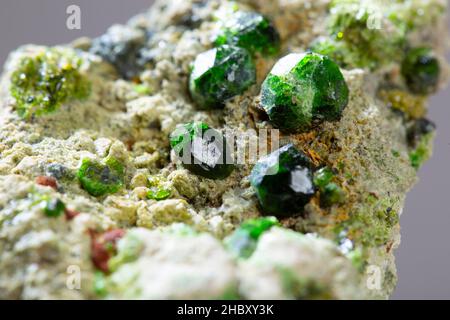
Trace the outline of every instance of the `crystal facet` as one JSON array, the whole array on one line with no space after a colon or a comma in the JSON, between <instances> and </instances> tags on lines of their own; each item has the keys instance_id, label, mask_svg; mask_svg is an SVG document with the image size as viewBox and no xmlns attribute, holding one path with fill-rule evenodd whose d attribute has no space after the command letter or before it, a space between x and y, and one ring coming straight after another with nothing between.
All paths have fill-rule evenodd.
<instances>
[{"instance_id":1,"label":"crystal facet","mask_svg":"<svg viewBox=\"0 0 450 320\"><path fill-rule=\"evenodd\" d=\"M328 57L313 53L304 54L290 54L278 61L262 85L261 98L261 105L267 113L272 124L276 127L286 131L306 131L314 124L326 120L331 121L339 119L348 102L348 88L339 67Z\"/></svg>"},{"instance_id":2,"label":"crystal facet","mask_svg":"<svg viewBox=\"0 0 450 320\"><path fill-rule=\"evenodd\" d=\"M280 37L277 30L267 18L255 12L237 11L239 12L234 13L231 18L224 22L224 26L215 41L216 45L230 44L245 48L253 54L259 52L263 54L272 55L277 53L280 48Z\"/></svg>"},{"instance_id":3,"label":"crystal facet","mask_svg":"<svg viewBox=\"0 0 450 320\"><path fill-rule=\"evenodd\" d=\"M315 188L313 182L313 176L309 159L302 153L296 149L293 145L289 144L259 160L252 171L250 178L251 183L255 191L262 209L265 213L274 215L278 217L288 217L296 213L302 213L304 205L308 203L310 199L315 193Z\"/></svg>"},{"instance_id":4,"label":"crystal facet","mask_svg":"<svg viewBox=\"0 0 450 320\"><path fill-rule=\"evenodd\" d=\"M231 156L231 150L222 134L218 131L209 127L207 124L200 122L192 122L177 127L170 137L170 143L172 148L181 160L184 167L195 174L211 179L223 179L229 176L234 169L234 165Z\"/></svg>"},{"instance_id":5,"label":"crystal facet","mask_svg":"<svg viewBox=\"0 0 450 320\"><path fill-rule=\"evenodd\" d=\"M194 63L190 79L190 92L193 99L200 107L208 109L223 107L225 101L233 97L242 93L256 82L256 69L251 56L247 50L242 48L226 45L204 52L198 55Z\"/></svg>"}]
</instances>

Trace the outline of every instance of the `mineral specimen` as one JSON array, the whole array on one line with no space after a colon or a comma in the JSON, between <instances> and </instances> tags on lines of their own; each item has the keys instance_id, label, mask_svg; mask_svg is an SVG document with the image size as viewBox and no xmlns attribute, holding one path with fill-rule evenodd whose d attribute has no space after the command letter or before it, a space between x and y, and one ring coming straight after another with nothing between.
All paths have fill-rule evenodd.
<instances>
[{"instance_id":1,"label":"mineral specimen","mask_svg":"<svg viewBox=\"0 0 450 320\"><path fill-rule=\"evenodd\" d=\"M136 78L144 63L145 65L143 54L146 52L144 47L146 39L146 34L141 30L119 25L114 25L103 35L93 41L90 51L91 52L100 56L114 66L122 77L126 79L131 79Z\"/></svg>"},{"instance_id":2,"label":"mineral specimen","mask_svg":"<svg viewBox=\"0 0 450 320\"><path fill-rule=\"evenodd\" d=\"M422 94L430 94L436 91L440 74L440 66L438 60L430 48L424 48L414 48L408 52L402 64L402 68L401 72L405 79L407 86L413 93Z\"/></svg>"},{"instance_id":3,"label":"mineral specimen","mask_svg":"<svg viewBox=\"0 0 450 320\"><path fill-rule=\"evenodd\" d=\"M39 116L53 112L59 108L63 103L73 99L85 99L89 95L90 89L89 83L79 71L82 60L70 49L55 48L40 52L36 56L26 57L20 60L18 68L14 72L11 77L11 94L16 100L16 109L19 115L24 118L29 118L33 116Z\"/></svg>"},{"instance_id":4,"label":"mineral specimen","mask_svg":"<svg viewBox=\"0 0 450 320\"><path fill-rule=\"evenodd\" d=\"M334 175L331 169L327 167L323 167L314 174L314 182L315 186L319 189L320 193L321 203L326 206L329 206L338 203L342 203L345 199L345 193L336 183L332 182Z\"/></svg>"},{"instance_id":5,"label":"mineral specimen","mask_svg":"<svg viewBox=\"0 0 450 320\"><path fill-rule=\"evenodd\" d=\"M107 159L104 164L93 160L86 158L82 162L77 174L79 180L83 188L90 194L94 196L101 196L119 191L123 185L124 167L116 160L112 158Z\"/></svg>"},{"instance_id":6,"label":"mineral specimen","mask_svg":"<svg viewBox=\"0 0 450 320\"><path fill-rule=\"evenodd\" d=\"M313 182L313 175L311 169L311 165L307 157L296 149L293 145L287 145L259 160L252 171L250 179L257 196L262 209L267 214L272 214L279 217L288 217L296 213L302 213L304 205L307 204L316 191Z\"/></svg>"},{"instance_id":7,"label":"mineral specimen","mask_svg":"<svg viewBox=\"0 0 450 320\"><path fill-rule=\"evenodd\" d=\"M233 161L231 157L231 150L225 138L221 133L214 129L210 128L207 124L199 122L194 122L181 125L170 135L170 145L177 155L182 161L182 165L187 169L196 174L211 179L223 179L229 176L234 169Z\"/></svg>"},{"instance_id":8,"label":"mineral specimen","mask_svg":"<svg viewBox=\"0 0 450 320\"><path fill-rule=\"evenodd\" d=\"M225 241L225 245L235 256L243 258L248 258L252 254L256 247L258 240L263 233L267 231L274 226L279 224L276 218L272 217L264 217L264 218L245 220Z\"/></svg>"},{"instance_id":9,"label":"mineral specimen","mask_svg":"<svg viewBox=\"0 0 450 320\"><path fill-rule=\"evenodd\" d=\"M149 180L149 190L147 194L147 198L149 199L158 200L163 200L169 198L172 193L172 192L168 186L165 186L162 178L153 176L154 177L149 177L148 182Z\"/></svg>"},{"instance_id":10,"label":"mineral specimen","mask_svg":"<svg viewBox=\"0 0 450 320\"><path fill-rule=\"evenodd\" d=\"M434 123L429 120L425 118L415 120L409 129L408 128L407 136L408 142L411 147L416 147L419 143L423 136L431 133L435 131L436 127Z\"/></svg>"},{"instance_id":11,"label":"mineral specimen","mask_svg":"<svg viewBox=\"0 0 450 320\"><path fill-rule=\"evenodd\" d=\"M273 125L285 131L306 131L314 124L326 120L330 121L339 119L348 102L348 87L338 66L328 57L313 53L304 54L290 54L278 61L262 85L261 94L261 105L267 113Z\"/></svg>"},{"instance_id":12,"label":"mineral specimen","mask_svg":"<svg viewBox=\"0 0 450 320\"><path fill-rule=\"evenodd\" d=\"M256 73L255 66L249 53L246 49L228 45L223 45L216 48L199 54L194 62L192 71L190 77L190 89L191 95L194 100L200 107L209 109L212 108L222 108L226 100L242 93L255 83L256 79Z\"/></svg>"},{"instance_id":13,"label":"mineral specimen","mask_svg":"<svg viewBox=\"0 0 450 320\"><path fill-rule=\"evenodd\" d=\"M253 54L258 52L267 55L274 55L280 50L280 37L274 25L265 17L255 12L238 11L231 16L228 20L223 22L223 26L221 31L215 41L215 45L222 45L227 44L242 47L246 49Z\"/></svg>"},{"instance_id":14,"label":"mineral specimen","mask_svg":"<svg viewBox=\"0 0 450 320\"><path fill-rule=\"evenodd\" d=\"M445 0L324 0L242 0L234 2L211 0L156 0L155 7L92 41L85 39L53 48L31 45L23 46L9 55L0 84L0 299L387 299L396 285L395 249L399 246L399 222L406 194L417 180L417 171L431 154L435 126L426 119L428 95L441 87L448 77L445 57ZM68 289L68 267L77 266L83 271L79 290Z\"/></svg>"},{"instance_id":15,"label":"mineral specimen","mask_svg":"<svg viewBox=\"0 0 450 320\"><path fill-rule=\"evenodd\" d=\"M59 199L49 199L43 202L45 203L44 209L44 213L49 217L57 217L64 213L65 208L65 204Z\"/></svg>"}]
</instances>

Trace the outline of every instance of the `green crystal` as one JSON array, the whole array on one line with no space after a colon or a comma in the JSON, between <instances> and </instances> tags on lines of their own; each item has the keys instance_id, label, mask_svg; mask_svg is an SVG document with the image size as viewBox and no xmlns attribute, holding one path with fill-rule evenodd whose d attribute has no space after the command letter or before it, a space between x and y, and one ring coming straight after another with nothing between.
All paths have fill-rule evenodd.
<instances>
[{"instance_id":1,"label":"green crystal","mask_svg":"<svg viewBox=\"0 0 450 320\"><path fill-rule=\"evenodd\" d=\"M258 240L263 233L269 230L274 226L279 225L278 220L274 217L263 217L265 218L250 219L242 223L240 227L237 229L229 236L225 240L225 245L235 256L243 258L247 258L251 256L256 247Z\"/></svg>"},{"instance_id":2,"label":"green crystal","mask_svg":"<svg viewBox=\"0 0 450 320\"><path fill-rule=\"evenodd\" d=\"M328 28L329 36L338 43L340 48L344 50L344 55L341 56L346 66L375 69L399 60L399 48L403 48L405 43L405 30L404 23L398 21L394 18L397 5L393 4L386 5L385 1L373 0L333 0L330 5L330 12L328 20Z\"/></svg>"},{"instance_id":3,"label":"green crystal","mask_svg":"<svg viewBox=\"0 0 450 320\"><path fill-rule=\"evenodd\" d=\"M238 11L231 16L228 20L223 22L223 27L215 41L215 45L221 45L228 44L238 46L246 49L253 54L259 52L265 55L273 55L279 52L280 46L280 37L277 30L267 18L255 12Z\"/></svg>"},{"instance_id":4,"label":"green crystal","mask_svg":"<svg viewBox=\"0 0 450 320\"><path fill-rule=\"evenodd\" d=\"M114 193L120 190L124 182L124 167L119 161L111 157L109 157L102 163L87 158L82 160L82 163L77 173L78 178L83 188L90 194L96 197Z\"/></svg>"},{"instance_id":5,"label":"green crystal","mask_svg":"<svg viewBox=\"0 0 450 320\"><path fill-rule=\"evenodd\" d=\"M98 297L102 298L106 297L108 293L107 286L107 281L106 277L104 273L100 271L96 271L94 275L93 288L94 292Z\"/></svg>"},{"instance_id":6,"label":"green crystal","mask_svg":"<svg viewBox=\"0 0 450 320\"><path fill-rule=\"evenodd\" d=\"M440 71L440 65L438 60L429 48L415 48L408 52L402 64L401 72L410 91L417 94L430 94L435 92L439 83Z\"/></svg>"},{"instance_id":7,"label":"green crystal","mask_svg":"<svg viewBox=\"0 0 450 320\"><path fill-rule=\"evenodd\" d=\"M192 98L200 107L208 109L217 108L222 108L226 100L242 93L256 82L256 69L250 53L245 49L228 45L224 45L219 47L205 52L198 55L194 63L190 78L190 83L189 87Z\"/></svg>"},{"instance_id":8,"label":"green crystal","mask_svg":"<svg viewBox=\"0 0 450 320\"><path fill-rule=\"evenodd\" d=\"M11 94L16 100L17 104L16 109L19 115L23 118L29 118L33 116L39 116L51 113L55 111L64 103L74 99L83 99L87 98L90 92L90 84L80 73L81 59L75 55L75 53L67 49L49 49L40 53L33 57L25 57L20 61L17 69L12 73L11 80Z\"/></svg>"},{"instance_id":9,"label":"green crystal","mask_svg":"<svg viewBox=\"0 0 450 320\"><path fill-rule=\"evenodd\" d=\"M311 43L309 47L309 51L326 56L327 56L342 67L347 67L348 65L346 62L346 50L342 42L336 41L328 37L319 37Z\"/></svg>"},{"instance_id":10,"label":"green crystal","mask_svg":"<svg viewBox=\"0 0 450 320\"><path fill-rule=\"evenodd\" d=\"M64 203L59 199L49 199L45 201L44 200L45 205L44 208L44 212L46 216L51 217L57 217L64 213L65 209L66 208Z\"/></svg>"},{"instance_id":11,"label":"green crystal","mask_svg":"<svg viewBox=\"0 0 450 320\"><path fill-rule=\"evenodd\" d=\"M263 212L268 214L272 214L278 217L289 217L296 213L302 213L304 207L315 193L315 188L313 182L313 175L310 168L311 166L309 159L302 153L296 149L293 145L289 144L259 160L253 169L250 177L250 181L255 191Z\"/></svg>"},{"instance_id":12,"label":"green crystal","mask_svg":"<svg viewBox=\"0 0 450 320\"><path fill-rule=\"evenodd\" d=\"M325 120L331 121L339 119L348 102L349 91L344 78L338 66L330 58L314 53L290 54L278 61L262 85L261 98L261 105L267 113L272 124L279 129L286 131L307 131L312 125Z\"/></svg>"},{"instance_id":13,"label":"green crystal","mask_svg":"<svg viewBox=\"0 0 450 320\"><path fill-rule=\"evenodd\" d=\"M242 223L240 227L241 229L246 231L250 236L253 239L258 240L259 238L264 232L268 230L274 226L278 225L278 220L274 217L263 217L265 218L251 219L247 220Z\"/></svg>"},{"instance_id":14,"label":"green crystal","mask_svg":"<svg viewBox=\"0 0 450 320\"><path fill-rule=\"evenodd\" d=\"M343 203L345 199L345 193L337 184L333 183L328 183L320 192L321 200L321 204L325 206L330 206L334 204L336 204Z\"/></svg>"},{"instance_id":15,"label":"green crystal","mask_svg":"<svg viewBox=\"0 0 450 320\"><path fill-rule=\"evenodd\" d=\"M417 170L430 158L431 154L431 144L433 140L434 134L432 131L421 136L416 143L413 150L409 154L410 162L412 167L413 167Z\"/></svg>"},{"instance_id":16,"label":"green crystal","mask_svg":"<svg viewBox=\"0 0 450 320\"><path fill-rule=\"evenodd\" d=\"M149 190L147 194L147 198L150 199L156 200L158 201L167 199L172 194L172 190L168 187L164 185L164 181L161 177L153 176L148 178Z\"/></svg>"},{"instance_id":17,"label":"green crystal","mask_svg":"<svg viewBox=\"0 0 450 320\"><path fill-rule=\"evenodd\" d=\"M149 199L158 200L158 201L167 199L171 194L171 192L170 190L162 189L158 189L156 190L149 190L149 192L147 194L147 198Z\"/></svg>"},{"instance_id":18,"label":"green crystal","mask_svg":"<svg viewBox=\"0 0 450 320\"><path fill-rule=\"evenodd\" d=\"M315 172L314 177L314 184L319 188L325 188L332 180L334 176L334 175L331 169L327 167L324 167Z\"/></svg>"},{"instance_id":19,"label":"green crystal","mask_svg":"<svg viewBox=\"0 0 450 320\"><path fill-rule=\"evenodd\" d=\"M211 179L223 179L229 176L234 169L233 159L230 157L231 150L225 138L221 133L214 129L210 128L207 124L200 122L193 122L182 125L179 125L170 136L170 143L172 148L178 157L182 161L182 165L187 169L193 173Z\"/></svg>"},{"instance_id":20,"label":"green crystal","mask_svg":"<svg viewBox=\"0 0 450 320\"><path fill-rule=\"evenodd\" d=\"M332 182L333 178L334 178L334 174L330 168L324 167L315 172L314 177L314 183L320 192L320 198L322 206L330 206L334 204L341 203L345 200L345 193L336 183Z\"/></svg>"}]
</instances>

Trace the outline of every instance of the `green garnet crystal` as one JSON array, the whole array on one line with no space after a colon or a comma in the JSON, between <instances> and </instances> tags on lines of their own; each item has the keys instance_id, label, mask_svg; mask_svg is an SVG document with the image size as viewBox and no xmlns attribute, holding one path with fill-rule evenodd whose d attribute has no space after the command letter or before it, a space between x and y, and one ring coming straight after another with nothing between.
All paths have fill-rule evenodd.
<instances>
[{"instance_id":1,"label":"green garnet crystal","mask_svg":"<svg viewBox=\"0 0 450 320\"><path fill-rule=\"evenodd\" d=\"M413 93L420 94L430 94L436 91L439 80L440 72L440 65L438 60L429 48L416 48L409 51L402 64L401 71L408 87Z\"/></svg>"},{"instance_id":2,"label":"green garnet crystal","mask_svg":"<svg viewBox=\"0 0 450 320\"><path fill-rule=\"evenodd\" d=\"M339 119L348 102L349 91L344 78L338 66L328 57L314 53L305 53L303 54L290 54L278 61L262 85L261 98L261 105L267 113L272 124L279 129L286 131L307 131L313 124L326 120L331 121Z\"/></svg>"},{"instance_id":3,"label":"green garnet crystal","mask_svg":"<svg viewBox=\"0 0 450 320\"><path fill-rule=\"evenodd\" d=\"M341 203L345 200L345 193L337 184L333 182L334 174L330 168L324 167L315 172L314 177L314 183L320 192L320 197L321 205L326 206L330 206L334 204Z\"/></svg>"},{"instance_id":4,"label":"green garnet crystal","mask_svg":"<svg viewBox=\"0 0 450 320\"><path fill-rule=\"evenodd\" d=\"M178 126L170 136L170 143L172 148L182 163L184 167L193 173L211 179L223 179L229 176L234 169L234 164L231 155L231 150L225 138L221 133L214 129L210 128L207 124L200 122L193 122Z\"/></svg>"},{"instance_id":5,"label":"green garnet crystal","mask_svg":"<svg viewBox=\"0 0 450 320\"><path fill-rule=\"evenodd\" d=\"M263 212L274 215L278 217L288 217L296 213L302 213L304 205L308 203L310 199L315 193L315 188L313 182L313 176L309 159L291 144L289 144L259 160L253 169L250 177L250 181L255 191Z\"/></svg>"},{"instance_id":6,"label":"green garnet crystal","mask_svg":"<svg viewBox=\"0 0 450 320\"><path fill-rule=\"evenodd\" d=\"M274 55L280 50L280 37L278 32L271 22L267 18L256 12L251 12L239 11L234 13L231 18L223 22L223 27L215 41L216 46L226 44L235 45L246 49L253 54L259 52L266 55Z\"/></svg>"},{"instance_id":7,"label":"green garnet crystal","mask_svg":"<svg viewBox=\"0 0 450 320\"><path fill-rule=\"evenodd\" d=\"M44 210L45 215L49 217L57 217L64 213L65 209L66 208L64 203L59 199L49 199L45 201L44 200L45 205Z\"/></svg>"},{"instance_id":8,"label":"green garnet crystal","mask_svg":"<svg viewBox=\"0 0 450 320\"><path fill-rule=\"evenodd\" d=\"M78 178L83 188L90 194L94 196L101 196L114 193L120 190L123 185L124 175L124 167L120 162L110 156L102 163L96 161L88 158L82 160L82 163L77 173Z\"/></svg>"},{"instance_id":9,"label":"green garnet crystal","mask_svg":"<svg viewBox=\"0 0 450 320\"><path fill-rule=\"evenodd\" d=\"M17 69L12 73L11 80L11 94L16 100L17 104L16 109L19 115L24 118L29 118L33 116L39 116L53 112L59 108L61 104L74 99L82 99L87 98L90 92L90 84L80 73L81 59L72 51L68 49L59 49L55 48L43 51L33 57L25 57L20 61Z\"/></svg>"},{"instance_id":10,"label":"green garnet crystal","mask_svg":"<svg viewBox=\"0 0 450 320\"><path fill-rule=\"evenodd\" d=\"M150 199L160 201L160 200L164 200L170 197L172 193L172 191L169 186L164 183L165 182L163 178L158 176L152 176L148 178L148 184L149 190L147 194L147 198Z\"/></svg>"},{"instance_id":11,"label":"green garnet crystal","mask_svg":"<svg viewBox=\"0 0 450 320\"><path fill-rule=\"evenodd\" d=\"M229 236L225 240L225 244L228 249L237 257L243 258L247 258L251 256L256 247L258 240L263 233L269 230L274 226L279 225L278 220L274 217L265 217L261 218L255 219L250 219L245 221Z\"/></svg>"},{"instance_id":12,"label":"green garnet crystal","mask_svg":"<svg viewBox=\"0 0 450 320\"><path fill-rule=\"evenodd\" d=\"M256 82L256 69L251 56L247 50L242 48L226 45L204 52L198 55L194 63L190 78L190 92L192 97L199 106L203 108L221 108L226 100L242 93Z\"/></svg>"}]
</instances>

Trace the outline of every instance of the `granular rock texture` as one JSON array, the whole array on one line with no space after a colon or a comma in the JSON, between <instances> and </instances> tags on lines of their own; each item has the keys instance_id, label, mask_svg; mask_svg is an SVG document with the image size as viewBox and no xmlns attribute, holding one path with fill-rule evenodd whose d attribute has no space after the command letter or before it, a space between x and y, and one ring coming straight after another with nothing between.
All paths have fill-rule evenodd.
<instances>
[{"instance_id":1,"label":"granular rock texture","mask_svg":"<svg viewBox=\"0 0 450 320\"><path fill-rule=\"evenodd\" d=\"M0 298L19 299L125 299L229 298L254 299L343 299L388 298L397 284L393 251L399 244L399 219L408 190L416 183L417 170L430 157L435 127L426 119L427 97L445 84L448 68L444 57L446 0L359 1L346 0L245 0L236 2L212 0L160 0L150 10L131 19L125 26L115 25L98 39L80 39L69 45L52 47L25 45L10 54L0 84ZM254 189L250 177L255 164L248 160L235 165L226 174L207 177L197 174L200 164L184 165L172 148L170 135L180 126L201 122L221 133L256 138L261 129L280 128L280 148L289 144L308 162L308 181L295 181L288 188L299 191L308 182L310 193L294 211L277 213L277 218L267 217L260 203L261 194L272 188ZM297 92L284 88L282 94L297 107L282 112L314 110L314 120L306 126L273 121L263 109L261 87L278 61L287 55L310 53L320 61L333 61L333 77L326 68L311 69L315 86L305 82L309 74L296 77ZM216 143L199 139L199 143L214 157ZM293 178L300 168L288 166L277 170ZM218 67L211 54L222 53ZM338 107L330 110L341 93ZM291 180L273 180L281 184Z\"/></svg>"}]
</instances>

